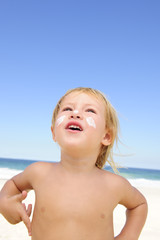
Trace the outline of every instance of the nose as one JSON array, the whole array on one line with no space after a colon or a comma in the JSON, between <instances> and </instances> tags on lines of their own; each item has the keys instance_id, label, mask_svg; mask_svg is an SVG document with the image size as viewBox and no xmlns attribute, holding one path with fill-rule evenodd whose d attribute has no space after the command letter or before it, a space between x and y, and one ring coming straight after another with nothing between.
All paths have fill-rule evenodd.
<instances>
[{"instance_id":1,"label":"nose","mask_svg":"<svg viewBox=\"0 0 160 240\"><path fill-rule=\"evenodd\" d=\"M75 110L71 113L70 118L77 119L82 119L82 114L77 110Z\"/></svg>"}]
</instances>

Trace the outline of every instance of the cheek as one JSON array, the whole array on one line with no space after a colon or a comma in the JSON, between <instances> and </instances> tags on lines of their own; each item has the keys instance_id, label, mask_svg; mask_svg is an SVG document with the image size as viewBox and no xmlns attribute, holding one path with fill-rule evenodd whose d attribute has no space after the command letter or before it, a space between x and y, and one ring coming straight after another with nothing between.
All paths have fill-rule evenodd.
<instances>
[{"instance_id":1,"label":"cheek","mask_svg":"<svg viewBox=\"0 0 160 240\"><path fill-rule=\"evenodd\" d=\"M64 115L63 115L57 119L56 122L56 126L59 126L64 120L66 116Z\"/></svg>"},{"instance_id":2,"label":"cheek","mask_svg":"<svg viewBox=\"0 0 160 240\"><path fill-rule=\"evenodd\" d=\"M91 117L87 117L86 120L89 126L94 127L92 128L96 128L96 125L94 119Z\"/></svg>"}]
</instances>

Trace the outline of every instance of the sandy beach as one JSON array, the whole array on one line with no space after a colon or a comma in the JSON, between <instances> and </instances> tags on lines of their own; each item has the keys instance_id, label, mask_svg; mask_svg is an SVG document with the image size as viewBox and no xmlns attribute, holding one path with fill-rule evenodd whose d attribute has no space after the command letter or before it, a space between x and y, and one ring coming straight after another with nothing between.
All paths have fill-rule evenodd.
<instances>
[{"instance_id":1,"label":"sandy beach","mask_svg":"<svg viewBox=\"0 0 160 240\"><path fill-rule=\"evenodd\" d=\"M136 183L134 186L138 188L144 195L146 198L148 202L149 208L148 216L147 220L140 237L139 240L156 240L160 239L159 214L160 210L159 204L160 202L160 185L152 185L154 186L148 185L148 186ZM8 240L6 239L13 240L28 240L32 238L28 237L27 231L23 223L20 223L16 225L12 225L7 222L3 217L4 216L0 215L0 240ZM125 208L119 205L118 205L114 212L114 220L115 236L119 232L123 225L125 220ZM26 201L24 202L29 203L33 203L34 205L34 195L33 191L31 192L30 192ZM0 190L5 182L5 180L0 180Z\"/></svg>"}]
</instances>

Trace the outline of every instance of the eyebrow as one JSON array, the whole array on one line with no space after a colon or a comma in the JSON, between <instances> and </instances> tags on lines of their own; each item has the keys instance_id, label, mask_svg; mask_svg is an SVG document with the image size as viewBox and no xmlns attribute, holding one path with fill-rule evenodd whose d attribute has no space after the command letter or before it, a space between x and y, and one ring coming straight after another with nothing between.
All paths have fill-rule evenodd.
<instances>
[{"instance_id":1,"label":"eyebrow","mask_svg":"<svg viewBox=\"0 0 160 240\"><path fill-rule=\"evenodd\" d=\"M88 107L86 106L90 107L94 107L98 108L99 107L95 104L85 104L85 107Z\"/></svg>"},{"instance_id":2,"label":"eyebrow","mask_svg":"<svg viewBox=\"0 0 160 240\"><path fill-rule=\"evenodd\" d=\"M89 107L94 107L98 108L98 105L93 103L92 105L92 103L88 104L88 103L83 105L86 107L88 106ZM76 104L69 102L67 103L63 103L62 102L61 107L66 105L73 106Z\"/></svg>"},{"instance_id":3,"label":"eyebrow","mask_svg":"<svg viewBox=\"0 0 160 240\"><path fill-rule=\"evenodd\" d=\"M93 108L93 110L94 110L98 113L99 112L99 108L98 104L96 104L92 103L94 104L90 103L91 104L88 103L83 105L85 106L83 107L84 109L88 107L89 108ZM68 102L64 103L64 105L62 102L62 105L60 107L61 110L63 110L63 108L68 107L74 108L74 106L75 104L70 102L66 103Z\"/></svg>"}]
</instances>

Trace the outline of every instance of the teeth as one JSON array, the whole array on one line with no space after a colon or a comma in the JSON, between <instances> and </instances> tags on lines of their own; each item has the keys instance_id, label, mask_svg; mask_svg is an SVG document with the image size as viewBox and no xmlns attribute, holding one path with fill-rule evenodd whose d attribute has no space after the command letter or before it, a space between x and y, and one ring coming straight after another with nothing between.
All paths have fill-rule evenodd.
<instances>
[{"instance_id":1,"label":"teeth","mask_svg":"<svg viewBox=\"0 0 160 240\"><path fill-rule=\"evenodd\" d=\"M70 129L77 129L81 131L82 129L78 126L74 125L70 125L69 128Z\"/></svg>"}]
</instances>

